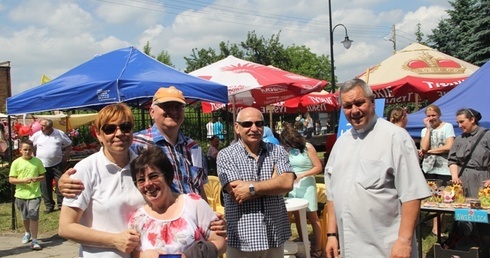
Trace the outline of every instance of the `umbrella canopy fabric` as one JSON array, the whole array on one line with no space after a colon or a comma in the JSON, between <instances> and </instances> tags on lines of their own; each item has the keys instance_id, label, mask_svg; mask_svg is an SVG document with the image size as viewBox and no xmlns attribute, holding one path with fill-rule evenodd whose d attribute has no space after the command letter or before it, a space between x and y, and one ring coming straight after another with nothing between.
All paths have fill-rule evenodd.
<instances>
[{"instance_id":1,"label":"umbrella canopy fabric","mask_svg":"<svg viewBox=\"0 0 490 258\"><path fill-rule=\"evenodd\" d=\"M364 73L358 76L370 85L377 98L386 98L386 104L390 104L412 102L416 102L416 96L419 95L422 100L434 101L461 83L474 72L479 68L476 66L423 45L416 43L415 42L383 61L379 64L370 68Z\"/></svg>"},{"instance_id":2,"label":"umbrella canopy fabric","mask_svg":"<svg viewBox=\"0 0 490 258\"><path fill-rule=\"evenodd\" d=\"M480 126L487 128L490 128L490 109L488 105L488 101L490 98L490 62L488 62L480 68L460 85L433 103L439 107L442 113L441 120L452 124L454 128L456 135L460 135L461 131L456 122L456 113L459 109L466 108L472 108L478 111L482 114L482 118L479 122ZM426 117L425 112L426 108L419 111L408 115L408 123L406 128L412 137L417 138L421 138L420 132L425 126L422 119Z\"/></svg>"},{"instance_id":3,"label":"umbrella canopy fabric","mask_svg":"<svg viewBox=\"0 0 490 258\"><path fill-rule=\"evenodd\" d=\"M70 109L90 107L101 107L112 103L125 102L131 105L140 105L149 103L158 88L163 87L174 86L183 92L184 96L189 100L201 100L228 103L227 87L214 82L201 79L181 72L160 62L132 47L128 47L97 56L92 59L76 67L51 81L11 97L7 99L7 114L29 113L62 109Z\"/></svg>"},{"instance_id":4,"label":"umbrella canopy fabric","mask_svg":"<svg viewBox=\"0 0 490 258\"><path fill-rule=\"evenodd\" d=\"M319 91L327 85L326 81L314 79L288 72L274 67L266 66L243 60L230 55L226 58L214 63L194 71L189 74L228 86L228 94L231 102L236 105L249 106L256 105L263 106L275 103L306 94L315 91Z\"/></svg>"},{"instance_id":5,"label":"umbrella canopy fabric","mask_svg":"<svg viewBox=\"0 0 490 258\"><path fill-rule=\"evenodd\" d=\"M305 95L292 98L285 101L278 102L270 105L259 105L253 104L252 106L262 111L262 113L268 113L271 111L274 113L289 113L291 114L301 112L301 113L308 112L328 112L335 111L339 106L336 96L323 90L320 92L312 92ZM221 109L225 108L225 104L210 103L202 102L202 109L203 113L210 113L215 111ZM242 108L248 105L237 105L236 107L238 112ZM232 104L227 104L230 106Z\"/></svg>"},{"instance_id":6,"label":"umbrella canopy fabric","mask_svg":"<svg viewBox=\"0 0 490 258\"><path fill-rule=\"evenodd\" d=\"M90 114L67 114L45 115L37 115L34 117L39 118L50 119L53 123L53 127L68 133L69 130L78 128L84 125L89 124L96 119L97 113L92 113Z\"/></svg>"},{"instance_id":7,"label":"umbrella canopy fabric","mask_svg":"<svg viewBox=\"0 0 490 258\"><path fill-rule=\"evenodd\" d=\"M320 92L312 92L308 94L290 99L285 101L284 106L292 108L296 108L305 109L309 112L315 112L315 110L321 112L334 111L340 106L335 95L323 90Z\"/></svg>"}]
</instances>

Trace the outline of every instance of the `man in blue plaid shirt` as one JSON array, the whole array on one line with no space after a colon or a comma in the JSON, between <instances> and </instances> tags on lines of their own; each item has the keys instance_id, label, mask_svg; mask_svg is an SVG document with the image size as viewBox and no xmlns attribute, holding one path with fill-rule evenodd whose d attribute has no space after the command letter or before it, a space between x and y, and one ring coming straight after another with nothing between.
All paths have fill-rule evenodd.
<instances>
[{"instance_id":1,"label":"man in blue plaid shirt","mask_svg":"<svg viewBox=\"0 0 490 258\"><path fill-rule=\"evenodd\" d=\"M291 237L291 230L283 195L293 189L295 175L289 161L288 154L282 146L263 142L264 118L260 111L254 108L246 108L238 113L234 128L240 139L236 142L218 153L217 162L217 172L224 189L225 217L227 221L228 244L227 249L227 257L237 257L256 258L263 257L278 258L284 256L284 242Z\"/></svg>"}]
</instances>

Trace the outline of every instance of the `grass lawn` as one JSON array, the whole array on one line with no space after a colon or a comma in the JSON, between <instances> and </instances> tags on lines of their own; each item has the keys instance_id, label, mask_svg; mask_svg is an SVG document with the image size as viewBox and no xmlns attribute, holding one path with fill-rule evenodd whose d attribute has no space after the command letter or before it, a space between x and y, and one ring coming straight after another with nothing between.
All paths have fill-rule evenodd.
<instances>
[{"instance_id":1,"label":"grass lawn","mask_svg":"<svg viewBox=\"0 0 490 258\"><path fill-rule=\"evenodd\" d=\"M12 211L12 207L11 203L0 203L0 233L8 232L23 233L24 231L23 224L17 209L15 207L15 219L16 225L15 229L12 229L12 221L11 217ZM49 233L50 234L56 234L57 232L58 226L59 210L48 214L44 214L44 205L41 205L39 217L39 234Z\"/></svg>"}]
</instances>

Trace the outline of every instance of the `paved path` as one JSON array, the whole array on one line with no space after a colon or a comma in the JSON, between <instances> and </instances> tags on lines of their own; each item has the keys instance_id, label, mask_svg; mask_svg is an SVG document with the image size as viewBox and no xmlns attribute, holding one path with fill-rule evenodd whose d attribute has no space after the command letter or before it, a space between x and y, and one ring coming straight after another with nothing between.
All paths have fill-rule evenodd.
<instances>
[{"instance_id":1,"label":"paved path","mask_svg":"<svg viewBox=\"0 0 490 258\"><path fill-rule=\"evenodd\" d=\"M78 257L78 244L67 240L60 237L56 234L44 234L39 237L40 243L42 245L43 249L39 251L34 251L30 249L30 244L22 244L21 241L23 234L21 233L4 233L0 233L0 257L34 258L61 257L74 258Z\"/></svg>"}]
</instances>

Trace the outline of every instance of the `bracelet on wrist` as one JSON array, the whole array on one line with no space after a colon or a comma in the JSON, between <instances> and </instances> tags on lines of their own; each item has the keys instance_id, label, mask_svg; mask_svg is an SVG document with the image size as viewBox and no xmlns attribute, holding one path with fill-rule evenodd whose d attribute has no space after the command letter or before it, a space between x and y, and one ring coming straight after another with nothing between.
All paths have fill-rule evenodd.
<instances>
[{"instance_id":1,"label":"bracelet on wrist","mask_svg":"<svg viewBox=\"0 0 490 258\"><path fill-rule=\"evenodd\" d=\"M329 237L337 237L338 234L336 233L327 233L326 236Z\"/></svg>"}]
</instances>

